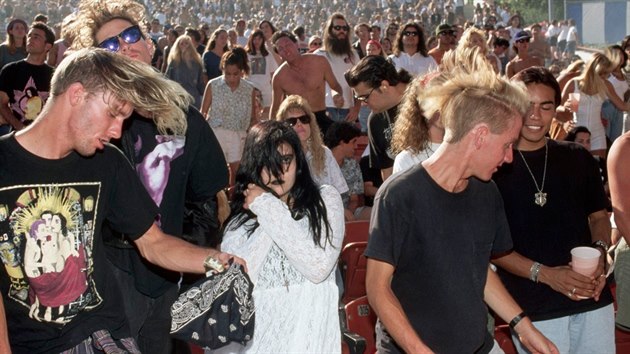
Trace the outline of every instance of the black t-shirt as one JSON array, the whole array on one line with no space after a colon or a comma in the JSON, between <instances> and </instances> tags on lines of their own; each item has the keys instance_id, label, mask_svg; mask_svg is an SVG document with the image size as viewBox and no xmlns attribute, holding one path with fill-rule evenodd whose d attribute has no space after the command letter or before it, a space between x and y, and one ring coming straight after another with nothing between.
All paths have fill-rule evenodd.
<instances>
[{"instance_id":1,"label":"black t-shirt","mask_svg":"<svg viewBox=\"0 0 630 354\"><path fill-rule=\"evenodd\" d=\"M391 147L392 131L398 111L398 105L383 112L375 114L372 112L368 118L368 135L370 151L370 167L380 169L384 169L393 167L395 155L391 152Z\"/></svg>"},{"instance_id":2,"label":"black t-shirt","mask_svg":"<svg viewBox=\"0 0 630 354\"><path fill-rule=\"evenodd\" d=\"M503 197L514 246L514 250L526 257L550 267L568 265L571 260L570 249L579 246L589 246L592 242L588 219L591 213L607 208L608 200L605 194L597 164L590 153L578 144L549 140L547 169L543 191L547 194L547 202L542 208L534 203L534 195L537 191L533 180L518 151L514 150L514 158L511 164L503 165L493 177ZM500 269L498 273L511 294L533 320L546 320L588 311L608 305L612 300L608 287L604 288L599 303L592 300L573 301L566 296L541 283L535 283L527 278L520 277ZM545 147L534 151L521 151L540 187L541 186L545 160Z\"/></svg>"},{"instance_id":3,"label":"black t-shirt","mask_svg":"<svg viewBox=\"0 0 630 354\"><path fill-rule=\"evenodd\" d=\"M11 134L0 138L0 252L4 267L0 274L1 290L8 323L10 344L14 353L56 353L75 346L97 330L107 329L116 337L129 336L122 304L122 295L116 283L112 281L110 264L106 258L100 230L105 219L115 228L136 239L144 234L152 225L157 209L120 151L110 146L90 157L83 157L74 152L59 160L44 159L27 152Z\"/></svg>"},{"instance_id":4,"label":"black t-shirt","mask_svg":"<svg viewBox=\"0 0 630 354\"><path fill-rule=\"evenodd\" d=\"M124 153L132 163L141 181L160 209L157 222L165 233L177 236L182 236L185 201L198 202L214 201L215 195L228 184L228 171L223 152L214 134L197 109L190 107L187 114L188 126L185 137L160 135L154 122L135 113L125 121L122 138L119 143ZM137 289L147 295L154 297L161 295L171 286L177 283L180 277L179 273L165 270L144 260L133 247L107 247L108 257L118 267L134 275ZM203 239L195 240L197 244L207 245L214 241L205 239L212 235L201 232Z\"/></svg>"},{"instance_id":5,"label":"black t-shirt","mask_svg":"<svg viewBox=\"0 0 630 354\"><path fill-rule=\"evenodd\" d=\"M486 331L487 308L483 300L489 262L491 254L508 250L512 246L501 197L494 183L486 183L470 177L467 189L459 193L450 193L441 188L428 174L420 164L386 181L377 194L372 216L369 241L365 255L391 264L395 267L391 287L415 331L432 350L438 353L475 353L490 339Z\"/></svg>"},{"instance_id":6,"label":"black t-shirt","mask_svg":"<svg viewBox=\"0 0 630 354\"><path fill-rule=\"evenodd\" d=\"M383 182L381 172L379 169L374 169L369 166L369 156L365 156L360 159L360 166L362 174L363 180L365 182L372 182L375 188L379 188ZM365 206L373 206L374 202L374 196L364 196L364 202Z\"/></svg>"},{"instance_id":7,"label":"black t-shirt","mask_svg":"<svg viewBox=\"0 0 630 354\"><path fill-rule=\"evenodd\" d=\"M6 93L9 98L10 107L16 118L22 122L28 124L37 117L49 96L50 83L54 70L54 68L46 64L38 65L29 64L25 59L5 65L0 72L0 90Z\"/></svg>"}]
</instances>

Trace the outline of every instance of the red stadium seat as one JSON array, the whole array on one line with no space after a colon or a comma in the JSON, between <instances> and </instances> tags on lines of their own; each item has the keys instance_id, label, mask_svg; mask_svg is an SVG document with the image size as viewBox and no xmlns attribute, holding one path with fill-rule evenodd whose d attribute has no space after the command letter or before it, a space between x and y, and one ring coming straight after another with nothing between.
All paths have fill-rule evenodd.
<instances>
[{"instance_id":1,"label":"red stadium seat","mask_svg":"<svg viewBox=\"0 0 630 354\"><path fill-rule=\"evenodd\" d=\"M344 277L344 294L342 299L342 303L347 303L350 301L366 295L365 282L367 259L363 254L367 245L367 242L353 242L346 245L341 252L340 260L341 270Z\"/></svg>"},{"instance_id":2,"label":"red stadium seat","mask_svg":"<svg viewBox=\"0 0 630 354\"><path fill-rule=\"evenodd\" d=\"M376 352L375 337L375 327L377 316L371 308L367 300L367 296L364 296L351 301L345 305L346 318L348 330L362 336L366 341L365 354L372 354Z\"/></svg>"},{"instance_id":3,"label":"red stadium seat","mask_svg":"<svg viewBox=\"0 0 630 354\"><path fill-rule=\"evenodd\" d=\"M343 245L346 245L353 242L367 242L369 237L369 220L361 220L357 221L347 221L345 224L345 233Z\"/></svg>"}]
</instances>

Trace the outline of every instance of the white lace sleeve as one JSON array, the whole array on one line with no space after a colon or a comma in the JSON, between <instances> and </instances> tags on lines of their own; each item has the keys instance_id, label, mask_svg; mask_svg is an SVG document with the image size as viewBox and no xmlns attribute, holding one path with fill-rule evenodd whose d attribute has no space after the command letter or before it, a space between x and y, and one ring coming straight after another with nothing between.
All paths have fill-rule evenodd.
<instances>
[{"instance_id":1,"label":"white lace sleeve","mask_svg":"<svg viewBox=\"0 0 630 354\"><path fill-rule=\"evenodd\" d=\"M342 201L340 195L334 187L326 185L320 188L321 195L327 210L328 222L331 229L331 244L325 242L325 234L322 235L322 244L326 246L322 248L314 243L312 233L307 219L293 220L286 204L271 194L265 193L255 199L249 209L257 215L260 226L273 240L285 254L292 265L305 277L313 283L319 283L325 280L337 263L344 235L345 226Z\"/></svg>"}]
</instances>

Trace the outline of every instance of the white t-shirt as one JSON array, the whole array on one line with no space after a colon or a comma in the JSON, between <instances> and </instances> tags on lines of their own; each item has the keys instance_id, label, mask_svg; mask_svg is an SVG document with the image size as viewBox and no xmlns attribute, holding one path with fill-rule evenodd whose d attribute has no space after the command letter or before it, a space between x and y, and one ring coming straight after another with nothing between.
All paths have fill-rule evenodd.
<instances>
[{"instance_id":1,"label":"white t-shirt","mask_svg":"<svg viewBox=\"0 0 630 354\"><path fill-rule=\"evenodd\" d=\"M421 151L417 153L413 153L407 149L401 152L396 156L393 167L393 174L405 171L422 162L430 157L439 147L442 143L434 143L432 142L427 149Z\"/></svg>"},{"instance_id":2,"label":"white t-shirt","mask_svg":"<svg viewBox=\"0 0 630 354\"><path fill-rule=\"evenodd\" d=\"M617 96L622 100L624 99L624 95L627 90L628 90L630 86L626 80L624 79L620 80L615 77L614 75L609 75L608 80L612 85Z\"/></svg>"},{"instance_id":3,"label":"white t-shirt","mask_svg":"<svg viewBox=\"0 0 630 354\"><path fill-rule=\"evenodd\" d=\"M358 63L360 59L358 55L354 49L352 49L352 57L335 55L322 49L318 49L313 53L325 57L328 61L332 68L335 78L342 88L343 92L344 103L341 108L348 109L354 105L354 100L351 88L347 83L344 77L344 73ZM325 99L326 103L326 107L336 107L333 100L333 94L330 86L326 82L326 94Z\"/></svg>"},{"instance_id":4,"label":"white t-shirt","mask_svg":"<svg viewBox=\"0 0 630 354\"><path fill-rule=\"evenodd\" d=\"M577 30L575 26L571 26L568 30L567 37L567 42L573 42L577 41Z\"/></svg>"},{"instance_id":5,"label":"white t-shirt","mask_svg":"<svg viewBox=\"0 0 630 354\"><path fill-rule=\"evenodd\" d=\"M436 61L430 55L426 57L422 56L419 52L411 56L404 52L401 52L399 56L397 57L392 54L389 57L393 62L397 70L404 69L410 73L414 77L423 75L429 72L436 71L438 70L438 66Z\"/></svg>"}]
</instances>

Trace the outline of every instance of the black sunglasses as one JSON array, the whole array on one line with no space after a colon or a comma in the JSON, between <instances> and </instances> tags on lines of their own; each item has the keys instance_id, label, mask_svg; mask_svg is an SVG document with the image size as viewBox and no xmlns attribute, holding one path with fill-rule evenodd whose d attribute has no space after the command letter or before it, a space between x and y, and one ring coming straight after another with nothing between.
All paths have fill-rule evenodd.
<instances>
[{"instance_id":1,"label":"black sunglasses","mask_svg":"<svg viewBox=\"0 0 630 354\"><path fill-rule=\"evenodd\" d=\"M418 36L418 32L414 31L404 31L403 34L405 36L411 36L413 37Z\"/></svg>"},{"instance_id":2,"label":"black sunglasses","mask_svg":"<svg viewBox=\"0 0 630 354\"><path fill-rule=\"evenodd\" d=\"M135 25L125 29L117 35L108 38L98 44L98 47L105 49L111 52L118 52L120 49L120 43L118 38L121 38L124 42L128 44L132 44L137 43L141 39L145 39L139 26Z\"/></svg>"},{"instance_id":3,"label":"black sunglasses","mask_svg":"<svg viewBox=\"0 0 630 354\"><path fill-rule=\"evenodd\" d=\"M286 117L285 122L291 127L296 126L298 119L303 125L310 124L311 120L311 117L308 115L301 115L303 116L287 118Z\"/></svg>"},{"instance_id":4,"label":"black sunglasses","mask_svg":"<svg viewBox=\"0 0 630 354\"><path fill-rule=\"evenodd\" d=\"M528 39L522 39L515 41L518 43L529 43L530 41L530 39L526 38Z\"/></svg>"},{"instance_id":5,"label":"black sunglasses","mask_svg":"<svg viewBox=\"0 0 630 354\"><path fill-rule=\"evenodd\" d=\"M310 46L311 45L321 46L322 44L322 42L311 42Z\"/></svg>"},{"instance_id":6,"label":"black sunglasses","mask_svg":"<svg viewBox=\"0 0 630 354\"><path fill-rule=\"evenodd\" d=\"M359 96L355 95L354 98L359 101L363 102L367 101L370 96L372 93L376 88L372 88L369 93L362 95Z\"/></svg>"},{"instance_id":7,"label":"black sunglasses","mask_svg":"<svg viewBox=\"0 0 630 354\"><path fill-rule=\"evenodd\" d=\"M346 25L347 26L334 25L336 26L332 26L333 29L337 31L344 30L345 32L349 32L350 28L350 27Z\"/></svg>"}]
</instances>

